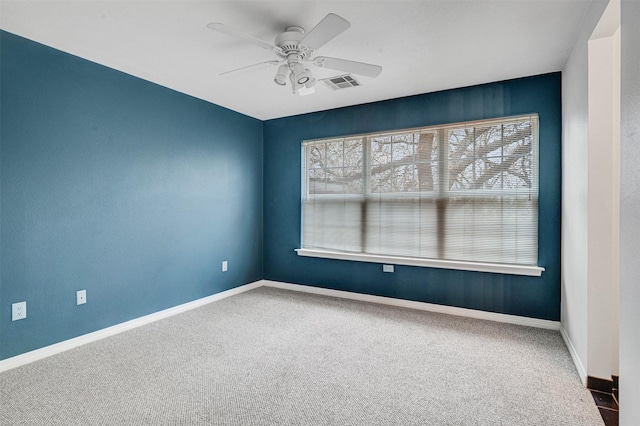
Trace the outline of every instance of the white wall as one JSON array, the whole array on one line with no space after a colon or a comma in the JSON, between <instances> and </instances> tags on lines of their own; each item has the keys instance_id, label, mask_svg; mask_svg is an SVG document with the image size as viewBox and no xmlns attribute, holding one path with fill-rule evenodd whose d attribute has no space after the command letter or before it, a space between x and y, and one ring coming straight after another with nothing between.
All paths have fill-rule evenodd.
<instances>
[{"instance_id":1,"label":"white wall","mask_svg":"<svg viewBox=\"0 0 640 426\"><path fill-rule=\"evenodd\" d=\"M563 122L562 161L562 227L561 320L563 332L567 339L582 380L586 379L588 332L588 41L606 6L604 2L592 2L589 6L572 52L563 70L562 83Z\"/></svg>"},{"instance_id":2,"label":"white wall","mask_svg":"<svg viewBox=\"0 0 640 426\"><path fill-rule=\"evenodd\" d=\"M619 28L620 24L619 1L611 1L594 32L599 38L592 37L588 44L588 253L587 360L587 376L610 379L612 374L617 374L618 344L617 340L618 314L618 257L619 201L615 193L619 190L619 135L620 122L619 113L619 96L620 76L618 51L620 45Z\"/></svg>"},{"instance_id":3,"label":"white wall","mask_svg":"<svg viewBox=\"0 0 640 426\"><path fill-rule=\"evenodd\" d=\"M611 194L612 204L615 209L611 218L612 222L612 239L615 244L611 248L612 257L614 261L614 267L611 278L613 283L615 283L613 290L613 310L612 339L612 343L615 353L612 357L611 371L613 375L619 376L619 307L620 298L619 285L620 258L619 254L620 240L620 132L621 128L620 105L621 75L621 31L619 25L613 37L613 45L614 49L613 53L614 67L613 73L614 79L613 95L614 103L612 112L614 125L613 130L613 140L618 142L613 145L613 151L612 166L615 179L612 183L612 190Z\"/></svg>"},{"instance_id":4,"label":"white wall","mask_svg":"<svg viewBox=\"0 0 640 426\"><path fill-rule=\"evenodd\" d=\"M620 233L620 426L640 425L640 165L640 24L640 3L636 0L623 0L621 6L621 150Z\"/></svg>"}]
</instances>

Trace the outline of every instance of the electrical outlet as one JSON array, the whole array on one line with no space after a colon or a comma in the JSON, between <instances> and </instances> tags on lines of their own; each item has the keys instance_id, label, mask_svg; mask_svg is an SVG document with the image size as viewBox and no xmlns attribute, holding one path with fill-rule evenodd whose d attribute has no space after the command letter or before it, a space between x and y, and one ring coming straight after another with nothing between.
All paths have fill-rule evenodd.
<instances>
[{"instance_id":1,"label":"electrical outlet","mask_svg":"<svg viewBox=\"0 0 640 426\"><path fill-rule=\"evenodd\" d=\"M76 292L76 301L77 305L79 305L87 303L86 292L86 290L80 290Z\"/></svg>"},{"instance_id":2,"label":"electrical outlet","mask_svg":"<svg viewBox=\"0 0 640 426\"><path fill-rule=\"evenodd\" d=\"M26 302L27 301L22 301L24 302L13 303L12 306L12 321L20 320L25 318L27 317Z\"/></svg>"},{"instance_id":3,"label":"electrical outlet","mask_svg":"<svg viewBox=\"0 0 640 426\"><path fill-rule=\"evenodd\" d=\"M392 273L394 272L394 265L383 265L383 272Z\"/></svg>"},{"instance_id":4,"label":"electrical outlet","mask_svg":"<svg viewBox=\"0 0 640 426\"><path fill-rule=\"evenodd\" d=\"M225 259L225 261L222 261L222 272L226 272L228 269L228 263Z\"/></svg>"}]
</instances>

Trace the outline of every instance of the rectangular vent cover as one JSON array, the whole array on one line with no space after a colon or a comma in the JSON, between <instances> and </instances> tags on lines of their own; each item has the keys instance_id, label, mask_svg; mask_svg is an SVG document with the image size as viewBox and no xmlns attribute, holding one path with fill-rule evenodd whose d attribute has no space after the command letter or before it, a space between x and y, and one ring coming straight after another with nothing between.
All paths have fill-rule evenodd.
<instances>
[{"instance_id":1,"label":"rectangular vent cover","mask_svg":"<svg viewBox=\"0 0 640 426\"><path fill-rule=\"evenodd\" d=\"M361 83L356 80L351 74L344 74L346 75L337 76L319 80L327 86L334 90L340 90L348 88L353 87L361 86Z\"/></svg>"}]
</instances>

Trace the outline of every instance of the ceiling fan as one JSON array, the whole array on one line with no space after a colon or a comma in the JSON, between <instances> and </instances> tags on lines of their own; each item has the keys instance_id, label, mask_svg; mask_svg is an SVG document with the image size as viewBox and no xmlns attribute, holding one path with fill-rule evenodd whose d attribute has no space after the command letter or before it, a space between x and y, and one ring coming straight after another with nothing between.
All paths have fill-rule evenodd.
<instances>
[{"instance_id":1,"label":"ceiling fan","mask_svg":"<svg viewBox=\"0 0 640 426\"><path fill-rule=\"evenodd\" d=\"M329 14L307 33L301 26L290 26L282 33L277 36L273 44L220 23L211 23L206 26L213 30L232 36L274 52L279 59L264 62L221 73L220 76L230 76L270 67L279 67L273 82L284 87L287 83L287 75L291 83L294 94L306 95L315 91L316 79L304 63L311 63L317 67L324 68L371 77L376 77L383 71L381 66L348 60L323 56L315 56L315 51L349 28L351 24L345 19L333 13Z\"/></svg>"}]
</instances>

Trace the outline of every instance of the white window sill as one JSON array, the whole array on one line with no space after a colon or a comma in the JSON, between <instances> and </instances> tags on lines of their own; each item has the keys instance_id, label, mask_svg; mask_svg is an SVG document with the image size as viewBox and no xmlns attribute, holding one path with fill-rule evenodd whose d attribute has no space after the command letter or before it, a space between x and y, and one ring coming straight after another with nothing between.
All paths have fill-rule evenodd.
<instances>
[{"instance_id":1,"label":"white window sill","mask_svg":"<svg viewBox=\"0 0 640 426\"><path fill-rule=\"evenodd\" d=\"M313 249L296 249L297 254L300 256L357 261L388 264L427 267L460 270L532 276L541 276L545 268L537 266L516 265L504 264L475 262L442 260L378 255L330 251Z\"/></svg>"}]
</instances>

